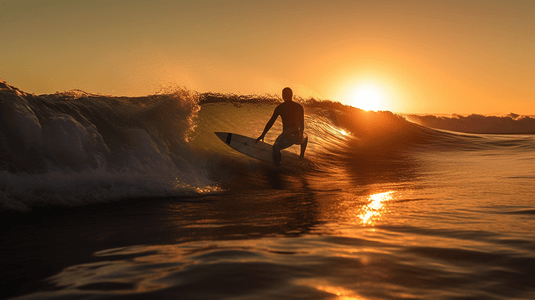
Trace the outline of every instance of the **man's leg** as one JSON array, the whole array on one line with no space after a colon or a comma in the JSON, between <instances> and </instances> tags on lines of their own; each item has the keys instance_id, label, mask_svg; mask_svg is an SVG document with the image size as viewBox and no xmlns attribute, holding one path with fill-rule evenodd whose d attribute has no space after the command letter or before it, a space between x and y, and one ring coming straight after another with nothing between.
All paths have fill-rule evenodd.
<instances>
[{"instance_id":1,"label":"man's leg","mask_svg":"<svg viewBox=\"0 0 535 300\"><path fill-rule=\"evenodd\" d=\"M278 147L277 146L276 142L273 146L273 160L275 165L280 165L281 157L281 152L280 154L281 149Z\"/></svg>"},{"instance_id":2,"label":"man's leg","mask_svg":"<svg viewBox=\"0 0 535 300\"><path fill-rule=\"evenodd\" d=\"M305 152L308 142L308 134L307 136L304 132L303 135L305 136L304 140L301 144L300 158L303 159L304 157Z\"/></svg>"},{"instance_id":3,"label":"man's leg","mask_svg":"<svg viewBox=\"0 0 535 300\"><path fill-rule=\"evenodd\" d=\"M282 150L287 148L293 145L292 136L288 134L284 134L279 135L276 140L272 148L273 148L273 156L274 164L276 165L280 165L281 157L282 159L281 150Z\"/></svg>"}]
</instances>

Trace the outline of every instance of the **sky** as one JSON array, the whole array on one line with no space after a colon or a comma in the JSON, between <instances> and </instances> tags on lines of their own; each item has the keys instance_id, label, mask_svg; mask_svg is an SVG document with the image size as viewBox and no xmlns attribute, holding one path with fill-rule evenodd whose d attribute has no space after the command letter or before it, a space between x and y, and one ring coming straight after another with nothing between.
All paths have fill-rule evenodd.
<instances>
[{"instance_id":1,"label":"sky","mask_svg":"<svg viewBox=\"0 0 535 300\"><path fill-rule=\"evenodd\" d=\"M87 92L121 96L141 96L180 87L199 92L271 95L280 95L282 88L290 86L299 97L336 101L367 109L420 114L478 114L499 115L512 113L535 116L535 1L529 0L360 1L278 0L233 1L215 0L156 0L152 1L118 0L0 0L0 27L3 33L0 48L0 79L26 92L40 94L79 89Z\"/></svg>"}]
</instances>

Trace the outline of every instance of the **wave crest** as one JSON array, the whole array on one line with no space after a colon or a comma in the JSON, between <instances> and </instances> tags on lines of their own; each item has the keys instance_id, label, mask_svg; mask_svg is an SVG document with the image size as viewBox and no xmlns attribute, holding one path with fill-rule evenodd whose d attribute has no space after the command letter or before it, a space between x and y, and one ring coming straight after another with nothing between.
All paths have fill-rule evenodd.
<instances>
[{"instance_id":1,"label":"wave crest","mask_svg":"<svg viewBox=\"0 0 535 300\"><path fill-rule=\"evenodd\" d=\"M508 116L488 116L473 114L468 116L454 115L450 116L416 115L407 115L406 117L411 121L427 127L466 133L485 134L535 134L535 117L529 116L522 116L511 112Z\"/></svg>"}]
</instances>

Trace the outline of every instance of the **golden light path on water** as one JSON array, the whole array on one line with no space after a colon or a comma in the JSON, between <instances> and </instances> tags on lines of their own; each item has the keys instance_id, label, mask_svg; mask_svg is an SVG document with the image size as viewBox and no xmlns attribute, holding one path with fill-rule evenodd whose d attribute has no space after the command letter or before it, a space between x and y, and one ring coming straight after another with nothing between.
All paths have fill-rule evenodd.
<instances>
[{"instance_id":1,"label":"golden light path on water","mask_svg":"<svg viewBox=\"0 0 535 300\"><path fill-rule=\"evenodd\" d=\"M373 194L368 197L369 203L362 207L361 212L358 216L363 226L373 226L378 219L380 218L385 208L385 202L392 200L393 198L394 191L390 191L386 192ZM325 282L315 282L304 283L316 288L318 290L329 293L336 296L336 299L341 300L362 300L367 299L356 294L352 291L339 286L332 286Z\"/></svg>"},{"instance_id":2,"label":"golden light path on water","mask_svg":"<svg viewBox=\"0 0 535 300\"><path fill-rule=\"evenodd\" d=\"M363 207L363 211L359 216L363 225L373 225L374 223L382 213L384 209L384 202L392 200L393 191L386 192L375 194L369 196L370 203L369 203Z\"/></svg>"}]
</instances>

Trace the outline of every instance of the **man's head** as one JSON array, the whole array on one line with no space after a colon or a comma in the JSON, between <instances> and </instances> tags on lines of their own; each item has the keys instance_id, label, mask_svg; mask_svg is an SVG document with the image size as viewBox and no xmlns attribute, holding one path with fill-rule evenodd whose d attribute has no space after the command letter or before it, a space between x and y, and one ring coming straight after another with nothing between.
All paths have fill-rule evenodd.
<instances>
[{"instance_id":1,"label":"man's head","mask_svg":"<svg viewBox=\"0 0 535 300\"><path fill-rule=\"evenodd\" d=\"M282 97L284 101L291 101L293 97L293 93L291 89L292 88L287 87L282 90Z\"/></svg>"}]
</instances>

